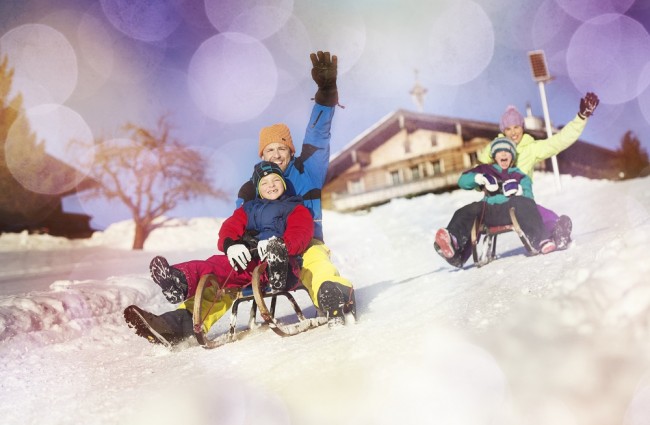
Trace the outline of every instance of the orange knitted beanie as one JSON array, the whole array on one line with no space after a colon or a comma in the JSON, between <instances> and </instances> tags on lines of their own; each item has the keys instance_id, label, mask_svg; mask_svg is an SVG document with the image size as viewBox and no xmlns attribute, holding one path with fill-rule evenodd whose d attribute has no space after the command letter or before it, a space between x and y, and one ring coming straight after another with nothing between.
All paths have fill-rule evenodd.
<instances>
[{"instance_id":1,"label":"orange knitted beanie","mask_svg":"<svg viewBox=\"0 0 650 425\"><path fill-rule=\"evenodd\" d=\"M259 156L261 157L265 147L272 143L276 142L284 145L288 147L292 154L295 154L295 150L289 128L285 124L279 123L264 128L260 131L259 142Z\"/></svg>"}]
</instances>

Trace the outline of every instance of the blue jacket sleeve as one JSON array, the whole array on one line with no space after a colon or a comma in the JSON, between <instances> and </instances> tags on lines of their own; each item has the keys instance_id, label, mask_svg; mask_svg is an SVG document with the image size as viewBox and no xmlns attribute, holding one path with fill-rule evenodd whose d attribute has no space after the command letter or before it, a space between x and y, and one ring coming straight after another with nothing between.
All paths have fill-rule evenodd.
<instances>
[{"instance_id":1,"label":"blue jacket sleeve","mask_svg":"<svg viewBox=\"0 0 650 425\"><path fill-rule=\"evenodd\" d=\"M331 125L334 114L335 107L328 107L317 104L314 104L309 123L306 130L300 157L296 159L296 167L304 173L308 175L314 186L320 189L324 184L329 164L330 155Z\"/></svg>"}]
</instances>

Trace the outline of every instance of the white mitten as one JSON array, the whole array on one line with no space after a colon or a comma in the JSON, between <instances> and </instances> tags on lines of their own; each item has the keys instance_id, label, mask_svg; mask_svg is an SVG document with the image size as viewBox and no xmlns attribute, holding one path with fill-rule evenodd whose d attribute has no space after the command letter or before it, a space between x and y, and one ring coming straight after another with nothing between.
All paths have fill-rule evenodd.
<instances>
[{"instance_id":1,"label":"white mitten","mask_svg":"<svg viewBox=\"0 0 650 425\"><path fill-rule=\"evenodd\" d=\"M513 196L518 196L522 195L523 191L522 187L521 186L516 179L510 179L506 180L503 184L503 194L508 197Z\"/></svg>"},{"instance_id":2,"label":"white mitten","mask_svg":"<svg viewBox=\"0 0 650 425\"><path fill-rule=\"evenodd\" d=\"M242 271L245 270L252 257L248 248L243 244L235 244L230 246L227 250L226 254L233 269L236 269L238 265Z\"/></svg>"},{"instance_id":3,"label":"white mitten","mask_svg":"<svg viewBox=\"0 0 650 425\"><path fill-rule=\"evenodd\" d=\"M262 240L258 241L257 245L257 249L260 261L262 261L266 258L267 254L269 239L265 240Z\"/></svg>"},{"instance_id":4,"label":"white mitten","mask_svg":"<svg viewBox=\"0 0 650 425\"><path fill-rule=\"evenodd\" d=\"M498 191L499 187L497 179L493 176L488 174L476 174L474 179L477 184L484 187L487 191L493 193Z\"/></svg>"}]
</instances>

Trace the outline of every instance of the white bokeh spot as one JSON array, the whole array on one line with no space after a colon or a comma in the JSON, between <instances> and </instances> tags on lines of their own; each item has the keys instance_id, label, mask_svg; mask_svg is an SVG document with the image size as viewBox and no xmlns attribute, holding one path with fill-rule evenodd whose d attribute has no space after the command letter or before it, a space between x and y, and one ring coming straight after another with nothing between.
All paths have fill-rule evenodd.
<instances>
[{"instance_id":1,"label":"white bokeh spot","mask_svg":"<svg viewBox=\"0 0 650 425\"><path fill-rule=\"evenodd\" d=\"M138 0L100 0L103 12L111 24L118 30L129 37L138 40L149 42L164 40L178 27L182 20L178 10L178 0L158 0L154 1Z\"/></svg>"},{"instance_id":2,"label":"white bokeh spot","mask_svg":"<svg viewBox=\"0 0 650 425\"><path fill-rule=\"evenodd\" d=\"M222 33L214 36L202 43L193 56L189 66L189 89L194 101L202 112L209 117L220 122L242 122L256 117L268 106L276 93L278 78L278 73L274 59L266 47L256 40L244 34L234 33Z\"/></svg>"},{"instance_id":3,"label":"white bokeh spot","mask_svg":"<svg viewBox=\"0 0 650 425\"><path fill-rule=\"evenodd\" d=\"M493 26L490 19L482 8L476 3L472 1L460 1L452 5L439 16L432 24L432 30L429 36L429 45L425 52L429 60L431 75L435 82L450 85L460 85L468 82L479 76L489 64L493 55L495 42Z\"/></svg>"},{"instance_id":4,"label":"white bokeh spot","mask_svg":"<svg viewBox=\"0 0 650 425\"><path fill-rule=\"evenodd\" d=\"M220 32L236 32L246 34L259 40L265 39L277 32L287 21L291 17L293 10L293 0L205 0L205 8L206 14L212 25Z\"/></svg>"},{"instance_id":5,"label":"white bokeh spot","mask_svg":"<svg viewBox=\"0 0 650 425\"><path fill-rule=\"evenodd\" d=\"M588 20L604 14L614 13L623 14L634 4L635 0L554 0L566 13L581 21L586 21Z\"/></svg>"},{"instance_id":6,"label":"white bokeh spot","mask_svg":"<svg viewBox=\"0 0 650 425\"><path fill-rule=\"evenodd\" d=\"M76 53L67 38L58 31L49 26L38 24L27 24L15 28L7 32L0 39L0 51L8 57L9 64L14 70L14 81L13 90L17 93L22 93L25 107L33 107L43 103L63 103L70 97L76 86L78 75L78 66Z\"/></svg>"},{"instance_id":7,"label":"white bokeh spot","mask_svg":"<svg viewBox=\"0 0 650 425\"><path fill-rule=\"evenodd\" d=\"M597 92L602 103L620 104L636 98L648 85L647 67L650 56L650 36L640 23L624 15L606 14L593 19L582 24L572 37L567 52L567 66L570 78L577 89L582 92L591 91Z\"/></svg>"},{"instance_id":8,"label":"white bokeh spot","mask_svg":"<svg viewBox=\"0 0 650 425\"><path fill-rule=\"evenodd\" d=\"M77 112L65 106L56 104L45 104L28 109L20 116L16 120L9 129L5 146L6 163L14 178L26 188L34 192L48 194L58 194L66 192L72 189L86 177L91 169L94 156L93 134L86 122ZM61 174L59 166L54 162L48 160L41 162L43 157L31 155L25 155L24 144L24 128L26 122L35 137L36 146L43 146L45 153L51 158L59 161L77 170L73 173Z\"/></svg>"}]
</instances>

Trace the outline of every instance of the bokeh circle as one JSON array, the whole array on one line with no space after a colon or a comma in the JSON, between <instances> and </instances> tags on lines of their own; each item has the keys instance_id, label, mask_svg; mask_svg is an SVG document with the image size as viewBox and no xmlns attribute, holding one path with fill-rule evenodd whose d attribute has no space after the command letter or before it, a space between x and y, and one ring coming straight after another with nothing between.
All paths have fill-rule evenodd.
<instances>
[{"instance_id":1,"label":"bokeh circle","mask_svg":"<svg viewBox=\"0 0 650 425\"><path fill-rule=\"evenodd\" d=\"M279 0L272 2L261 2L254 0L205 0L205 8L206 14L212 25L220 32L234 32L246 34L259 40L265 39L277 32L286 22L293 13L293 0Z\"/></svg>"},{"instance_id":2,"label":"bokeh circle","mask_svg":"<svg viewBox=\"0 0 650 425\"><path fill-rule=\"evenodd\" d=\"M93 164L94 154L93 134L81 115L66 106L55 104L45 104L28 109L15 120L9 129L5 146L5 157L8 169L19 183L27 189L37 193L56 195L71 191L87 176Z\"/></svg>"},{"instance_id":3,"label":"bokeh circle","mask_svg":"<svg viewBox=\"0 0 650 425\"><path fill-rule=\"evenodd\" d=\"M649 87L639 95L638 99L637 99L639 107L645 119L647 126L650 126L650 87ZM646 70L646 73L650 74L650 63L649 63Z\"/></svg>"},{"instance_id":4,"label":"bokeh circle","mask_svg":"<svg viewBox=\"0 0 650 425\"><path fill-rule=\"evenodd\" d=\"M601 15L614 13L617 14L624 14L634 4L635 0L554 0L566 13L581 21L586 21Z\"/></svg>"},{"instance_id":5,"label":"bokeh circle","mask_svg":"<svg viewBox=\"0 0 650 425\"><path fill-rule=\"evenodd\" d=\"M49 26L41 24L27 24L15 28L7 32L0 39L0 52L8 58L9 66L14 69L13 89L23 95L24 106L28 108L45 103L64 103L71 95L77 85L78 71L77 56L72 46L66 37L58 31Z\"/></svg>"},{"instance_id":6,"label":"bokeh circle","mask_svg":"<svg viewBox=\"0 0 650 425\"><path fill-rule=\"evenodd\" d=\"M103 12L110 23L119 31L131 38L147 42L153 42L163 40L169 36L181 23L182 17L178 12L177 0L136 1L130 0L100 0Z\"/></svg>"},{"instance_id":7,"label":"bokeh circle","mask_svg":"<svg viewBox=\"0 0 650 425\"><path fill-rule=\"evenodd\" d=\"M276 93L278 78L278 71L273 57L264 45L252 37L238 33L223 33L214 36L203 42L196 51L190 62L188 73L190 82L189 89L195 103L205 115L217 121L232 123L245 121L256 117L268 106Z\"/></svg>"},{"instance_id":8,"label":"bokeh circle","mask_svg":"<svg viewBox=\"0 0 650 425\"><path fill-rule=\"evenodd\" d=\"M570 78L579 92L596 91L602 102L614 104L624 103L637 97L648 86L647 66L650 55L650 35L638 21L626 16L614 14L606 14L585 22L573 35L567 53L567 66Z\"/></svg>"},{"instance_id":9,"label":"bokeh circle","mask_svg":"<svg viewBox=\"0 0 650 425\"><path fill-rule=\"evenodd\" d=\"M451 85L460 85L468 82L479 76L489 64L494 52L495 38L492 23L485 11L476 3L472 1L460 1L450 5L432 24L432 29L429 35L429 43L425 53L428 57L431 69L431 75L436 83Z\"/></svg>"}]
</instances>

